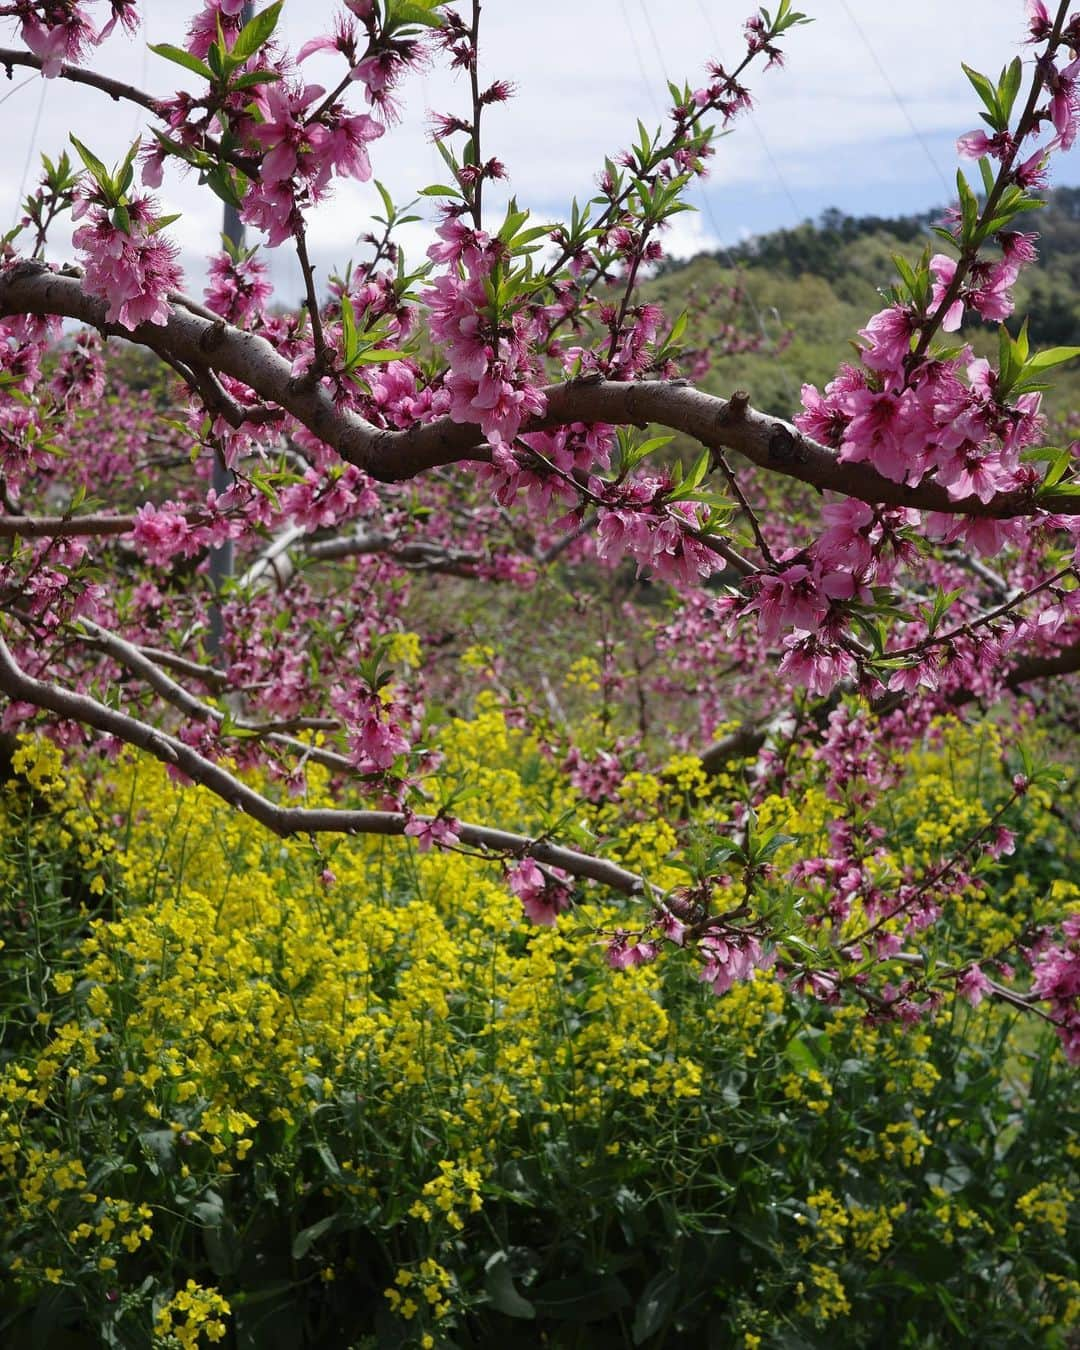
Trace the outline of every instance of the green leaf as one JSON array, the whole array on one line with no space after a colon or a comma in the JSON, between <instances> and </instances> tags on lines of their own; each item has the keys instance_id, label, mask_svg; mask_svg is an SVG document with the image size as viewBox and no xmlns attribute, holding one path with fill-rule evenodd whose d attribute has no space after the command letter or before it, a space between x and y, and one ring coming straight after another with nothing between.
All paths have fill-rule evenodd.
<instances>
[{"instance_id":1,"label":"green leaf","mask_svg":"<svg viewBox=\"0 0 1080 1350\"><path fill-rule=\"evenodd\" d=\"M222 42L216 42L208 49L207 61L212 74L212 78L223 79L225 75L224 48ZM220 19L218 26L220 32Z\"/></svg>"},{"instance_id":2,"label":"green leaf","mask_svg":"<svg viewBox=\"0 0 1080 1350\"><path fill-rule=\"evenodd\" d=\"M681 340L687 328L689 315L685 308L675 320L669 333L663 345L665 349L678 344Z\"/></svg>"},{"instance_id":3,"label":"green leaf","mask_svg":"<svg viewBox=\"0 0 1080 1350\"><path fill-rule=\"evenodd\" d=\"M1014 344L1014 350L1021 364L1027 363L1029 352L1028 321L1026 317L1022 324Z\"/></svg>"},{"instance_id":4,"label":"green leaf","mask_svg":"<svg viewBox=\"0 0 1080 1350\"><path fill-rule=\"evenodd\" d=\"M283 78L280 72L262 69L241 74L233 83L233 89L243 89L270 82L274 82Z\"/></svg>"},{"instance_id":5,"label":"green leaf","mask_svg":"<svg viewBox=\"0 0 1080 1350\"><path fill-rule=\"evenodd\" d=\"M169 1129L158 1129L140 1133L140 1139L145 1151L145 1160L147 1168L155 1177L167 1171L172 1172L176 1166L176 1133Z\"/></svg>"},{"instance_id":6,"label":"green leaf","mask_svg":"<svg viewBox=\"0 0 1080 1350\"><path fill-rule=\"evenodd\" d=\"M387 17L386 28L389 29L407 25L421 25L431 27L443 27L441 16L432 12L438 0L430 0L430 4L422 0L395 0Z\"/></svg>"},{"instance_id":7,"label":"green leaf","mask_svg":"<svg viewBox=\"0 0 1080 1350\"><path fill-rule=\"evenodd\" d=\"M378 180L374 180L374 184L381 198L386 214L386 223L388 223L394 218L395 210L392 199L388 191L382 183Z\"/></svg>"},{"instance_id":8,"label":"green leaf","mask_svg":"<svg viewBox=\"0 0 1080 1350\"><path fill-rule=\"evenodd\" d=\"M209 81L213 80L213 73L207 64L184 49L167 43L149 45L149 50L166 59L186 68Z\"/></svg>"},{"instance_id":9,"label":"green leaf","mask_svg":"<svg viewBox=\"0 0 1080 1350\"><path fill-rule=\"evenodd\" d=\"M975 89L987 110L988 119L997 131L1003 129L1001 110L998 103L997 92L992 83L988 78L962 62L962 68Z\"/></svg>"},{"instance_id":10,"label":"green leaf","mask_svg":"<svg viewBox=\"0 0 1080 1350\"><path fill-rule=\"evenodd\" d=\"M232 175L225 165L217 164L205 174L205 184L223 201L233 206L238 210L243 207L243 200L236 188Z\"/></svg>"},{"instance_id":11,"label":"green leaf","mask_svg":"<svg viewBox=\"0 0 1080 1350\"><path fill-rule=\"evenodd\" d=\"M353 306L348 295L343 294L341 298L342 332L342 345L343 355L346 365L351 364L357 355L357 331Z\"/></svg>"},{"instance_id":12,"label":"green leaf","mask_svg":"<svg viewBox=\"0 0 1080 1350\"><path fill-rule=\"evenodd\" d=\"M371 348L357 353L353 363L359 365L375 364L408 359L411 354L408 350L376 348Z\"/></svg>"},{"instance_id":13,"label":"green leaf","mask_svg":"<svg viewBox=\"0 0 1080 1350\"><path fill-rule=\"evenodd\" d=\"M349 1179L342 1169L336 1157L327 1145L320 1141L316 1146L316 1152L322 1163L328 1176L340 1185L351 1184Z\"/></svg>"},{"instance_id":14,"label":"green leaf","mask_svg":"<svg viewBox=\"0 0 1080 1350\"><path fill-rule=\"evenodd\" d=\"M999 80L998 91L998 101L1005 123L1008 123L1017 94L1020 89L1022 81L1022 63L1020 57L1015 57L1008 67L1004 69Z\"/></svg>"},{"instance_id":15,"label":"green leaf","mask_svg":"<svg viewBox=\"0 0 1080 1350\"><path fill-rule=\"evenodd\" d=\"M1045 492L1056 486L1061 480L1073 461L1073 456L1070 448L1063 448L1050 463L1040 486L1040 492Z\"/></svg>"},{"instance_id":16,"label":"green leaf","mask_svg":"<svg viewBox=\"0 0 1080 1350\"><path fill-rule=\"evenodd\" d=\"M927 620L928 631L933 634L955 599L961 594L961 588L946 593L939 588L935 596L934 604Z\"/></svg>"},{"instance_id":17,"label":"green leaf","mask_svg":"<svg viewBox=\"0 0 1080 1350\"><path fill-rule=\"evenodd\" d=\"M667 500L674 501L687 499L694 493L709 472L711 463L711 452L707 447L700 454L688 473L678 484L676 488L667 494ZM675 472L681 473L681 465L675 464Z\"/></svg>"},{"instance_id":18,"label":"green leaf","mask_svg":"<svg viewBox=\"0 0 1080 1350\"><path fill-rule=\"evenodd\" d=\"M649 1282L643 1291L636 1308L632 1331L633 1345L639 1346L662 1329L668 1322L675 1307L679 1291L679 1276L671 1272L659 1272Z\"/></svg>"},{"instance_id":19,"label":"green leaf","mask_svg":"<svg viewBox=\"0 0 1080 1350\"><path fill-rule=\"evenodd\" d=\"M1025 365L1025 372L1045 370L1077 358L1080 354L1080 346L1065 346L1047 349L1030 358Z\"/></svg>"},{"instance_id":20,"label":"green leaf","mask_svg":"<svg viewBox=\"0 0 1080 1350\"><path fill-rule=\"evenodd\" d=\"M957 186L961 209L964 241L968 242L974 235L978 219L978 202L965 177L962 170L957 170Z\"/></svg>"},{"instance_id":21,"label":"green leaf","mask_svg":"<svg viewBox=\"0 0 1080 1350\"><path fill-rule=\"evenodd\" d=\"M903 281L907 286L910 293L914 295L917 285L917 279L915 271L903 256L899 254L892 254L892 260Z\"/></svg>"},{"instance_id":22,"label":"green leaf","mask_svg":"<svg viewBox=\"0 0 1080 1350\"><path fill-rule=\"evenodd\" d=\"M112 178L103 162L94 155L73 133L69 133L70 139L78 152L86 168L101 188L109 195L113 195L113 185Z\"/></svg>"},{"instance_id":23,"label":"green leaf","mask_svg":"<svg viewBox=\"0 0 1080 1350\"><path fill-rule=\"evenodd\" d=\"M496 1311L510 1317L525 1320L533 1320L537 1314L534 1306L518 1292L514 1284L508 1254L504 1251L496 1251L485 1264L484 1285L492 1305Z\"/></svg>"},{"instance_id":24,"label":"green leaf","mask_svg":"<svg viewBox=\"0 0 1080 1350\"><path fill-rule=\"evenodd\" d=\"M317 1240L333 1228L338 1218L337 1214L332 1214L299 1231L293 1241L291 1251L292 1259L298 1261L303 1259Z\"/></svg>"},{"instance_id":25,"label":"green leaf","mask_svg":"<svg viewBox=\"0 0 1080 1350\"><path fill-rule=\"evenodd\" d=\"M276 0L276 2L257 14L240 31L230 53L230 60L238 66L250 58L270 37L275 29L282 6L283 0Z\"/></svg>"},{"instance_id":26,"label":"green leaf","mask_svg":"<svg viewBox=\"0 0 1080 1350\"><path fill-rule=\"evenodd\" d=\"M785 1054L794 1067L806 1072L814 1070L819 1070L820 1066L817 1058L813 1051L806 1041L794 1036L787 1044L785 1048Z\"/></svg>"},{"instance_id":27,"label":"green leaf","mask_svg":"<svg viewBox=\"0 0 1080 1350\"><path fill-rule=\"evenodd\" d=\"M602 1320L630 1304L630 1297L624 1285L613 1275L603 1276L585 1271L578 1275L549 1282L534 1292L533 1303L540 1315L564 1321L587 1323Z\"/></svg>"}]
</instances>

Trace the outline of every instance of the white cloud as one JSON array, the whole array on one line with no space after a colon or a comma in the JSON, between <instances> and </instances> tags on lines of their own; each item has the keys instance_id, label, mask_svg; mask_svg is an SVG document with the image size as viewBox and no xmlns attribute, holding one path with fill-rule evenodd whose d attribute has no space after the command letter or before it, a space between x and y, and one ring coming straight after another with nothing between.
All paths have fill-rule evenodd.
<instances>
[{"instance_id":1,"label":"white cloud","mask_svg":"<svg viewBox=\"0 0 1080 1350\"><path fill-rule=\"evenodd\" d=\"M706 217L696 211L682 213L674 217L662 238L666 255L678 259L691 258L699 253L715 250L721 246L721 238L709 228Z\"/></svg>"},{"instance_id":2,"label":"white cloud","mask_svg":"<svg viewBox=\"0 0 1080 1350\"><path fill-rule=\"evenodd\" d=\"M1023 47L1024 23L1021 0L909 0L893 4L848 0L799 0L815 21L785 38L786 68L765 72L755 65L748 76L758 111L719 143L707 196L714 210L743 191L787 193L788 216L769 223L792 224L804 214L799 195L850 201L859 184L871 195L881 184L940 182L915 127L947 180L953 175L952 140L977 124L975 97L960 69L961 59L993 73ZM485 124L485 152L500 156L511 172L510 189L543 220L564 210L573 196L588 198L604 156L630 143L638 116L653 127L668 101L664 76L697 82L710 55L733 64L742 52L741 20L754 7L701 0L666 0L662 9L646 0L553 0L528 10L517 0L486 0L481 52L483 77L511 79L519 91L511 103L490 109ZM0 80L4 153L0 158L0 230L11 220L27 147L40 112L34 151L59 152L72 126L104 159L117 159L132 140L140 124L132 108L62 81L34 82L12 94ZM375 172L400 202L446 174L426 134L426 112L461 108L465 94L461 79L436 66L410 82L405 119L372 147ZM100 69L160 91L189 77L146 52L145 42L179 41L195 5L188 0L142 0L146 31L135 44L114 36L100 54ZM345 183L312 220L312 250L321 269L344 261L376 198L367 186ZM189 180L172 176L162 192L168 210L185 213L173 230L192 269L217 243L220 205ZM328 27L334 7L328 0L285 0L280 32L291 46ZM740 221L687 215L677 220L669 242L674 253L710 247L718 230L737 232ZM321 55L304 64L305 76L318 82L337 78L338 67ZM1080 154L1074 152L1057 169L1059 182L1080 180ZM416 227L406 245L413 253L423 247L424 233ZM284 280L293 267L279 256L272 270ZM912 199L911 211L931 204ZM15 45L3 31L0 43Z\"/></svg>"}]
</instances>

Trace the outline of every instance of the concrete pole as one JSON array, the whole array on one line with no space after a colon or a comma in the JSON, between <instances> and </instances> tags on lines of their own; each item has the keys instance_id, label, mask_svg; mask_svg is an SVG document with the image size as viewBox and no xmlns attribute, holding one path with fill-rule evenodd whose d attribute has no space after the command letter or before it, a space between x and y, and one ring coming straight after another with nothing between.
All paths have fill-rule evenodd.
<instances>
[{"instance_id":1,"label":"concrete pole","mask_svg":"<svg viewBox=\"0 0 1080 1350\"><path fill-rule=\"evenodd\" d=\"M214 597L210 612L210 631L208 645L211 656L216 656L221 648L224 636L223 618L217 599L225 582L234 575L234 555L233 542L229 540L211 550L209 561L209 574ZM224 207L223 234L236 248L244 243L244 227L236 208L227 202ZM232 472L215 456L212 479L212 486L219 495L227 491L233 481ZM244 3L241 14L243 24L250 22L254 12L254 4Z\"/></svg>"}]
</instances>

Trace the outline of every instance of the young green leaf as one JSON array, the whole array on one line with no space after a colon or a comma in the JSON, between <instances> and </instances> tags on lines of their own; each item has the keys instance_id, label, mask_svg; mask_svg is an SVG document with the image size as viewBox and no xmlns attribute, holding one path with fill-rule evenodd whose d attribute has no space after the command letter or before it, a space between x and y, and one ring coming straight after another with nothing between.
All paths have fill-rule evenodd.
<instances>
[{"instance_id":1,"label":"young green leaf","mask_svg":"<svg viewBox=\"0 0 1080 1350\"><path fill-rule=\"evenodd\" d=\"M283 0L276 0L276 2L257 14L242 28L233 45L230 55L233 66L242 64L266 43L275 29L282 6Z\"/></svg>"},{"instance_id":2,"label":"young green leaf","mask_svg":"<svg viewBox=\"0 0 1080 1350\"><path fill-rule=\"evenodd\" d=\"M149 50L162 57L187 69L209 81L214 79L213 73L207 64L184 49L167 43L149 45Z\"/></svg>"}]
</instances>

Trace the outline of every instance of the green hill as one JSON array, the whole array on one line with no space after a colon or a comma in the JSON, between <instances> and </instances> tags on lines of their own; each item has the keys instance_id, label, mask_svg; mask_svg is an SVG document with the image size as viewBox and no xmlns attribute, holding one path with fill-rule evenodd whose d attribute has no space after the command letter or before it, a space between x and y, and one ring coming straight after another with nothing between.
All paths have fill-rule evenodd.
<instances>
[{"instance_id":1,"label":"green hill","mask_svg":"<svg viewBox=\"0 0 1080 1350\"><path fill-rule=\"evenodd\" d=\"M648 287L672 314L685 307L691 311L690 342L705 344L730 321L743 333L766 335L760 351L718 357L701 384L722 395L737 387L748 389L756 406L781 415L792 414L802 382L825 383L851 352L850 344L860 326L883 304L880 292L894 281L893 254L915 260L927 245L938 252L938 242L929 229L942 212L894 218L852 217L830 209L820 219L758 237L729 250L699 256L684 264L667 264ZM1080 189L1062 188L1051 194L1046 209L1028 217L1026 225L1039 233L1039 262L1025 272L1015 288L1018 315L1030 315L1029 333L1036 346L1080 345ZM1058 372L1048 408L1057 414L1080 409L1080 363ZM962 333L978 352L988 354L997 348L993 326L973 324Z\"/></svg>"}]
</instances>

